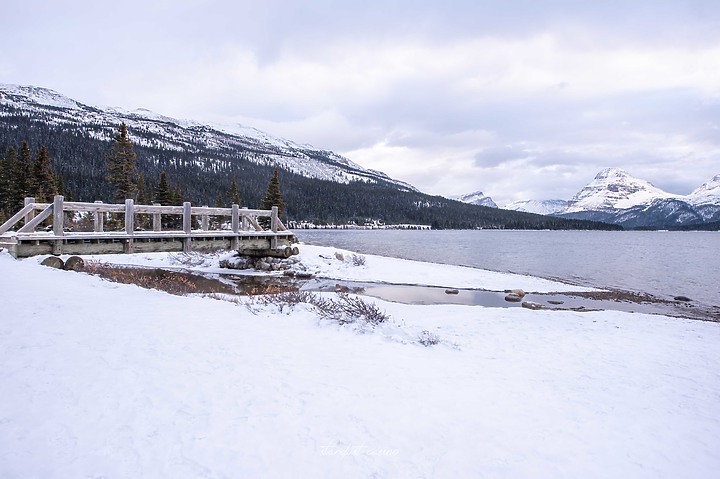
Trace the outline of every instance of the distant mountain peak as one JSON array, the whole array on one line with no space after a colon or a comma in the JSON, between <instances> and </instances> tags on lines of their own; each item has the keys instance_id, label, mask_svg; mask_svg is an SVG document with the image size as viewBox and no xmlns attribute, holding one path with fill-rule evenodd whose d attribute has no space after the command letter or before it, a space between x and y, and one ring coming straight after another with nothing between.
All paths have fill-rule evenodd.
<instances>
[{"instance_id":1,"label":"distant mountain peak","mask_svg":"<svg viewBox=\"0 0 720 479\"><path fill-rule=\"evenodd\" d=\"M522 200L509 203L505 205L504 209L526 212L545 215L551 215L562 212L568 207L568 200L552 199L550 200Z\"/></svg>"},{"instance_id":2,"label":"distant mountain peak","mask_svg":"<svg viewBox=\"0 0 720 479\"><path fill-rule=\"evenodd\" d=\"M566 212L591 211L598 211L629 208L635 206L649 204L655 200L660 199L678 198L680 196L668 193L656 187L649 182L635 177L620 168L606 168L599 172L592 181L578 192L570 201Z\"/></svg>"},{"instance_id":3,"label":"distant mountain peak","mask_svg":"<svg viewBox=\"0 0 720 479\"><path fill-rule=\"evenodd\" d=\"M714 204L720 204L720 173L708 181L703 184L688 195L687 199L690 203L695 205L711 203Z\"/></svg>"},{"instance_id":4,"label":"distant mountain peak","mask_svg":"<svg viewBox=\"0 0 720 479\"><path fill-rule=\"evenodd\" d=\"M481 206L485 206L494 208L498 208L498 205L493 201L491 197L487 196L481 191L477 191L475 192L466 194L452 197L451 199L455 199L464 203L472 204Z\"/></svg>"}]
</instances>

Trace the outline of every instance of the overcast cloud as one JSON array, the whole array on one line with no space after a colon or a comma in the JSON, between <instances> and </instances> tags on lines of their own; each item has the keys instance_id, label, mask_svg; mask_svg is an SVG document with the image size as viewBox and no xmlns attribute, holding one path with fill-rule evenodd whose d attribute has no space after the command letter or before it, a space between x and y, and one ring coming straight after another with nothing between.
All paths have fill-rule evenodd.
<instances>
[{"instance_id":1,"label":"overcast cloud","mask_svg":"<svg viewBox=\"0 0 720 479\"><path fill-rule=\"evenodd\" d=\"M128 0L123 2L10 0L3 3L0 36L0 82L36 85L53 89L86 104L148 109L170 116L204 121L239 122L288 139L341 153L364 166L377 169L433 194L452 195L481 190L501 204L520 199L569 198L605 167L620 167L673 193L685 194L720 172L720 4L717 0L577 1L573 0L473 1L290 1Z\"/></svg>"}]
</instances>

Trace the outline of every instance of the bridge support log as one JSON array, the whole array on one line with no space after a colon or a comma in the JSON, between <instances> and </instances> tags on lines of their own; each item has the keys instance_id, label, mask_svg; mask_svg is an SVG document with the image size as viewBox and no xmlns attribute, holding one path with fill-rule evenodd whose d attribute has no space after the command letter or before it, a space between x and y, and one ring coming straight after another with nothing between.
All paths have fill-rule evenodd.
<instances>
[{"instance_id":1,"label":"bridge support log","mask_svg":"<svg viewBox=\"0 0 720 479\"><path fill-rule=\"evenodd\" d=\"M298 248L289 246L279 249L241 249L237 252L242 255L254 257L267 257L288 258L299 253Z\"/></svg>"}]
</instances>

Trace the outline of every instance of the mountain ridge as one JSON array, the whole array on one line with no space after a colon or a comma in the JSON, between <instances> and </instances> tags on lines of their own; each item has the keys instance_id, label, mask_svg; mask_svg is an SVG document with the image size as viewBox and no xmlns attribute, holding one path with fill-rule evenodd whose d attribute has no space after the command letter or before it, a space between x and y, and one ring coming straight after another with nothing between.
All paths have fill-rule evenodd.
<instances>
[{"instance_id":1,"label":"mountain ridge","mask_svg":"<svg viewBox=\"0 0 720 479\"><path fill-rule=\"evenodd\" d=\"M620 229L615 226L595 222L549 217L466 204L441 197L423 193L407 183L389 177L383 173L367 169L336 153L274 137L251 127L233 126L245 132L243 137L209 124L188 120L179 120L143 109L127 110L116 107L106 109L85 105L51 90L37 87L2 85L0 89L0 149L4 152L27 141L33 151L45 145L55 173L62 180L64 194L76 201L110 201L114 193L106 179L106 159L112 138L121 120L125 122L137 156L137 167L144 179L144 201L151 201L159 178L163 171L183 200L199 205L226 205L231 184L237 182L242 206L258 207L275 169L280 170L281 188L285 204L284 219L299 222L304 221L319 224L362 224L369 221L387 224L423 224L438 229L506 228L511 229Z\"/></svg>"},{"instance_id":2,"label":"mountain ridge","mask_svg":"<svg viewBox=\"0 0 720 479\"><path fill-rule=\"evenodd\" d=\"M270 164L293 171L304 176L344 183L354 180L391 183L402 189L418 191L415 187L405 182L391 178L383 172L367 169L336 153L308 145L301 145L286 139L273 136L256 128L237 125L222 125L175 118L160 114L144 108L128 110L118 107L99 107L86 105L47 88L9 84L0 84L0 92L6 105L14 106L32 113L44 113L51 109L57 123L69 125L78 124L78 115L86 122L101 125L95 136L107 139L111 138L118 124L124 121L130 130L145 132L155 139L151 146L180 150L187 148L191 140L204 142L206 147L227 148L237 144L264 154L265 159L256 158L256 162Z\"/></svg>"},{"instance_id":3,"label":"mountain ridge","mask_svg":"<svg viewBox=\"0 0 720 479\"><path fill-rule=\"evenodd\" d=\"M634 177L621 168L604 168L592 180L569 200L565 208L561 208L548 214L560 217L608 222L630 228L677 228L689 226L700 226L720 220L720 175L716 175L689 194L684 196L666 192L647 181ZM543 205L548 201L555 202L564 200L547 200L536 202Z\"/></svg>"}]
</instances>

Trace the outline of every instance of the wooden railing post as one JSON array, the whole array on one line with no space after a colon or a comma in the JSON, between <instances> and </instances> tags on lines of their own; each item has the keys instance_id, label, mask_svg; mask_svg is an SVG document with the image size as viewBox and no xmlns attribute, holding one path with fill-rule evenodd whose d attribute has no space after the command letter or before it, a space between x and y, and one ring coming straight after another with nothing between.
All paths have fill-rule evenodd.
<instances>
[{"instance_id":1,"label":"wooden railing post","mask_svg":"<svg viewBox=\"0 0 720 479\"><path fill-rule=\"evenodd\" d=\"M34 217L35 213L34 209L25 215L24 220L25 224L29 223ZM33 197L25 197L24 200L24 206L27 206L33 203L35 203L35 198Z\"/></svg>"},{"instance_id":2,"label":"wooden railing post","mask_svg":"<svg viewBox=\"0 0 720 479\"><path fill-rule=\"evenodd\" d=\"M104 232L104 221L105 213L98 211L93 212L94 224L94 232ZM98 200L93 203L98 204L102 204L102 201Z\"/></svg>"},{"instance_id":3,"label":"wooden railing post","mask_svg":"<svg viewBox=\"0 0 720 479\"><path fill-rule=\"evenodd\" d=\"M237 234L239 232L240 224L239 205L235 204L232 204L231 219L231 225L233 233Z\"/></svg>"},{"instance_id":4,"label":"wooden railing post","mask_svg":"<svg viewBox=\"0 0 720 479\"><path fill-rule=\"evenodd\" d=\"M278 230L278 206L272 206L271 215L271 219L270 228L272 232L277 232Z\"/></svg>"},{"instance_id":5,"label":"wooden railing post","mask_svg":"<svg viewBox=\"0 0 720 479\"><path fill-rule=\"evenodd\" d=\"M161 231L161 227L162 223L161 218L161 214L162 213L158 212L157 213L153 213L153 232L157 232ZM153 206L160 206L160 203L153 203Z\"/></svg>"},{"instance_id":6,"label":"wooden railing post","mask_svg":"<svg viewBox=\"0 0 720 479\"><path fill-rule=\"evenodd\" d=\"M61 195L55 195L53 201L53 235L56 237L62 237L64 233L64 197ZM61 255L62 253L63 240L59 239L56 239L53 244L52 250L52 254L57 255Z\"/></svg>"},{"instance_id":7,"label":"wooden railing post","mask_svg":"<svg viewBox=\"0 0 720 479\"><path fill-rule=\"evenodd\" d=\"M125 233L128 235L133 235L134 231L134 201L131 199L125 199Z\"/></svg>"},{"instance_id":8,"label":"wooden railing post","mask_svg":"<svg viewBox=\"0 0 720 479\"><path fill-rule=\"evenodd\" d=\"M64 213L63 209L64 203L64 197L61 195L55 195L53 203L53 232L54 236L63 236L64 232Z\"/></svg>"},{"instance_id":9,"label":"wooden railing post","mask_svg":"<svg viewBox=\"0 0 720 479\"><path fill-rule=\"evenodd\" d=\"M209 231L209 215L205 214L204 214L202 215L201 216L201 229L204 231ZM208 205L203 205L203 208L208 208Z\"/></svg>"},{"instance_id":10,"label":"wooden railing post","mask_svg":"<svg viewBox=\"0 0 720 479\"><path fill-rule=\"evenodd\" d=\"M183 231L188 235L190 235L192 231L192 217L191 202L183 202ZM183 251L188 254L191 250L191 240L190 236L186 236L188 237L183 238Z\"/></svg>"},{"instance_id":11,"label":"wooden railing post","mask_svg":"<svg viewBox=\"0 0 720 479\"><path fill-rule=\"evenodd\" d=\"M242 215L242 229L243 231L247 231L249 230L248 217L246 213ZM246 207L241 208L244 210L245 210L249 209Z\"/></svg>"}]
</instances>

